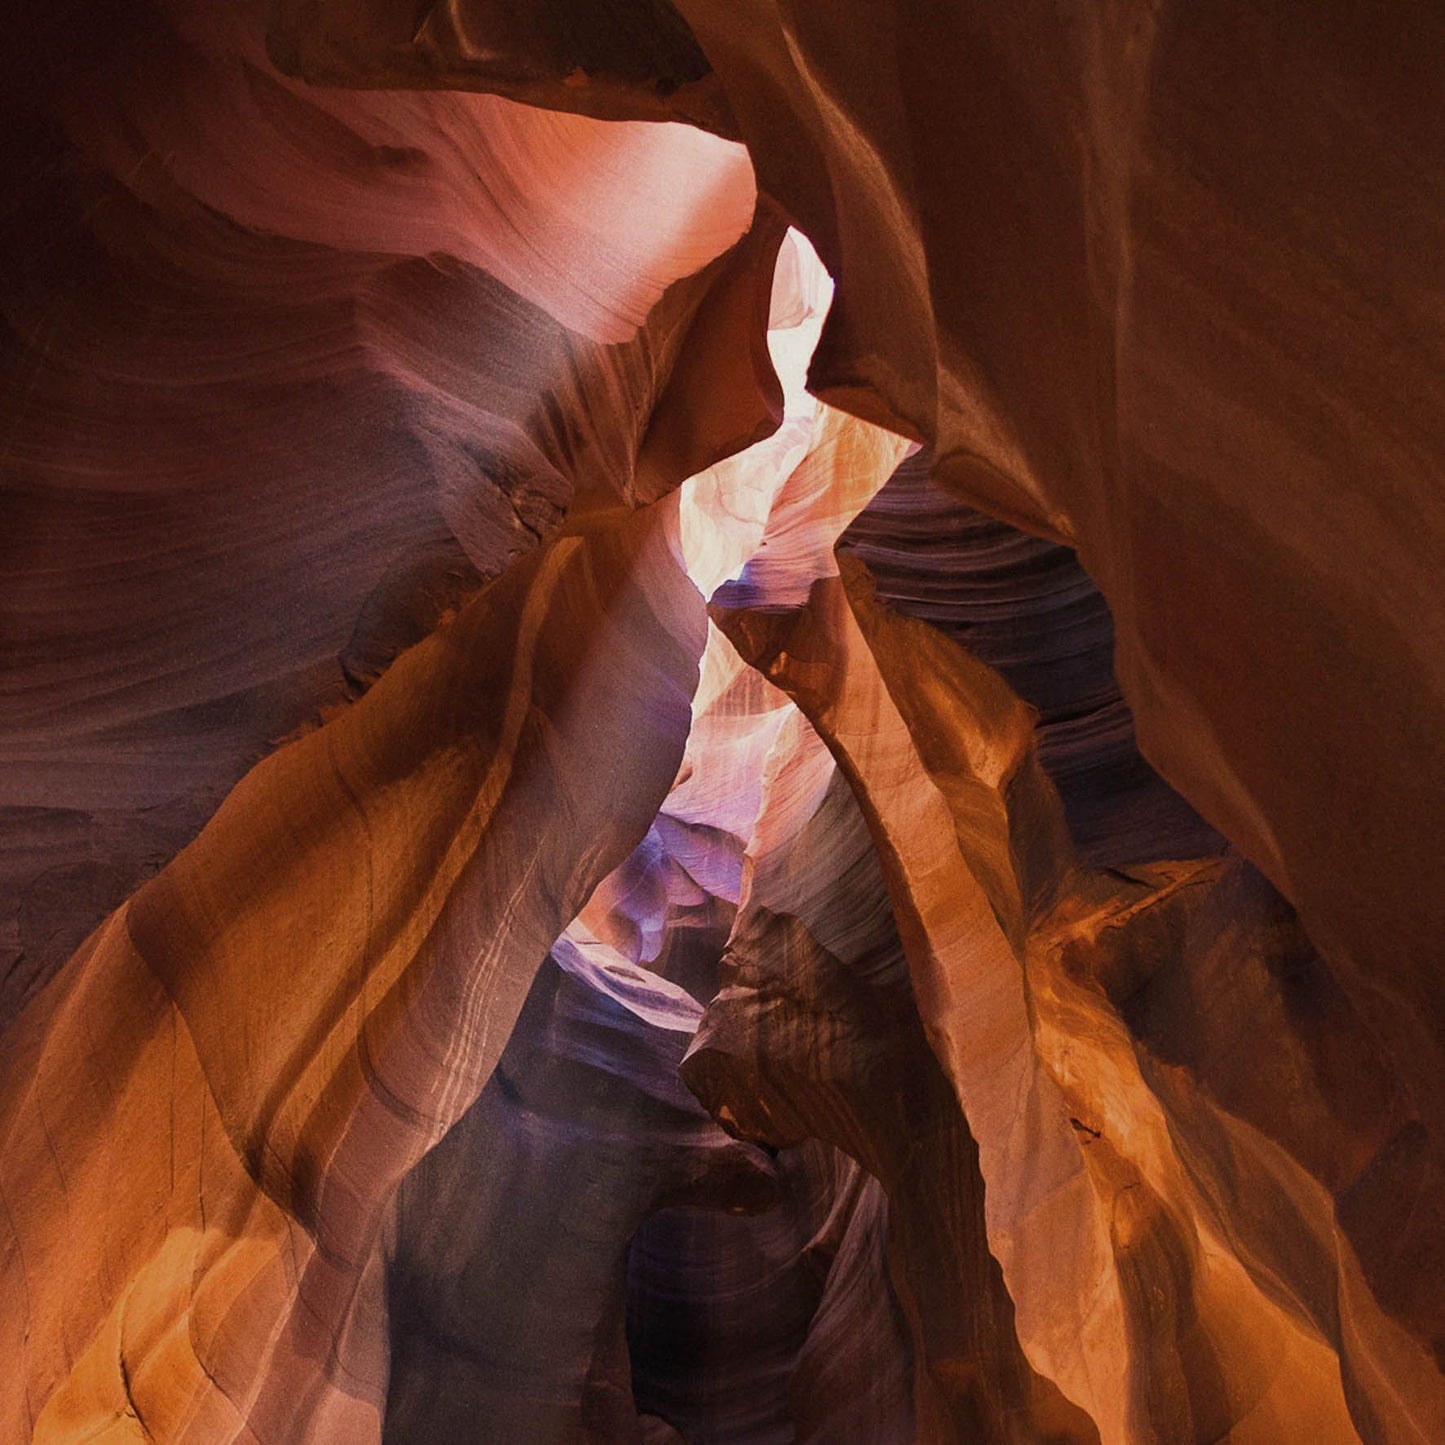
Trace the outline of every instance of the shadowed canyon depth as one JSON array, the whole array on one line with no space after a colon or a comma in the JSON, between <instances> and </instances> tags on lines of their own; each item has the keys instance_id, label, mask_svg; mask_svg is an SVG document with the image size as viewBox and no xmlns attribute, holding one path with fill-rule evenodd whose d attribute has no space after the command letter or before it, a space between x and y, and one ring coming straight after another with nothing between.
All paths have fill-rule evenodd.
<instances>
[{"instance_id":1,"label":"shadowed canyon depth","mask_svg":"<svg viewBox=\"0 0 1445 1445\"><path fill-rule=\"evenodd\" d=\"M1262 0L14 0L0 66L0 1442L307 1445L1441 1445L1445 1432L1445 16L1431 0L1289 6Z\"/></svg>"}]
</instances>

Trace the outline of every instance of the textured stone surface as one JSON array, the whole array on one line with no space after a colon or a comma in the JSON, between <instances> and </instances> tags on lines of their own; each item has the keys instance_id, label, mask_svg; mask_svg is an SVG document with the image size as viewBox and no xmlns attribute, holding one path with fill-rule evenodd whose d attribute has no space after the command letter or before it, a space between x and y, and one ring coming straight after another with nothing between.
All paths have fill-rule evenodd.
<instances>
[{"instance_id":1,"label":"textured stone surface","mask_svg":"<svg viewBox=\"0 0 1445 1445\"><path fill-rule=\"evenodd\" d=\"M3 1176L11 1234L4 1262L8 1349L25 1363L24 1389L7 1394L5 1433L63 1438L128 1408L162 1436L312 1431L375 1434L385 1385L378 1235L396 1185L474 1099L501 1053L540 959L594 886L642 837L680 762L704 632L700 599L671 556L655 509L621 531L554 541L467 606L454 623L407 653L355 707L255 768L191 846L99 930L6 1036ZM617 661L647 657L651 685Z\"/></svg>"},{"instance_id":2,"label":"textured stone surface","mask_svg":"<svg viewBox=\"0 0 1445 1445\"><path fill-rule=\"evenodd\" d=\"M973 504L1074 545L1115 613L1119 675L1148 758L1291 899L1412 1095L1413 1143L1402 1140L1372 1197L1394 1213L1371 1273L1422 1341L1440 1341L1439 1291L1418 1286L1441 1270L1441 998L1433 964L1445 919L1441 882L1445 626L1437 584L1442 562L1439 275L1442 155L1433 84L1445 59L1445 30L1432 6L1410 3L1384 21L1352 6L1327 6L1301 25L1273 4L1110 5L1063 17L1048 4L933 6L903 1L814 10L773 0L680 0L675 7L722 88L763 190L808 234L841 287L811 375L821 397L935 446L937 476ZM535 60L547 53L481 3L465 6L477 37ZM617 89L599 72L598 91L620 106ZM1322 807L1350 826L1321 827Z\"/></svg>"},{"instance_id":3,"label":"textured stone surface","mask_svg":"<svg viewBox=\"0 0 1445 1445\"><path fill-rule=\"evenodd\" d=\"M1092 6L684 0L21 2L5 24L0 232L0 1294L0 1437L188 1441L1305 1441L1432 1442L1445 1436L1441 996L1434 962L1445 917L1440 462L1438 15L1235 3Z\"/></svg>"},{"instance_id":4,"label":"textured stone surface","mask_svg":"<svg viewBox=\"0 0 1445 1445\"><path fill-rule=\"evenodd\" d=\"M636 331L668 286L714 258L748 226L754 195L741 151L682 127L610 126L478 96L369 96L307 90L278 76L264 58L260 7L177 4L23 14L6 54L7 199L0 230L5 317L0 432L4 437L5 664L0 692L0 1022L59 965L103 916L195 834L246 770L281 740L353 696L480 585L556 530L578 491L592 507L650 499L768 425L770 402L743 375L758 364L726 317L751 319L746 272L684 280ZM664 397L681 351L690 357L676 381L686 401L689 367L729 378L730 406L710 416ZM765 306L772 259L760 237L758 304Z\"/></svg>"}]
</instances>

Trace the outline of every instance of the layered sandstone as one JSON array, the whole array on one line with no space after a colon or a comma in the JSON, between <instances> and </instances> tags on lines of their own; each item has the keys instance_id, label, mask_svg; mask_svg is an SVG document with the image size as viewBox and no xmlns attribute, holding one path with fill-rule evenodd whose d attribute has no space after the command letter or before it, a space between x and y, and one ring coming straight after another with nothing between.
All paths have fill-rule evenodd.
<instances>
[{"instance_id":1,"label":"layered sandstone","mask_svg":"<svg viewBox=\"0 0 1445 1445\"><path fill-rule=\"evenodd\" d=\"M0 1305L2 1438L318 1441L1430 1441L1445 1437L1440 993L1432 964L1445 915L1438 252L1444 166L1433 103L1445 34L1424 6L1286 16L1266 6L890 4L282 0L274 5L24 3L7 26L0 519L5 561L0 673Z\"/></svg>"}]
</instances>

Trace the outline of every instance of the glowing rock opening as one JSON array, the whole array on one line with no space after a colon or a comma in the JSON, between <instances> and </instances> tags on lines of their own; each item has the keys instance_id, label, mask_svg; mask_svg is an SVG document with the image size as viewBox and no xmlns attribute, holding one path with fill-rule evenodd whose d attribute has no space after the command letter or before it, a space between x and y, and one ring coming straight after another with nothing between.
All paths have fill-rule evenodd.
<instances>
[{"instance_id":1,"label":"glowing rock opening","mask_svg":"<svg viewBox=\"0 0 1445 1445\"><path fill-rule=\"evenodd\" d=\"M1445 926L1439 391L1440 27L1409 7L1385 18L1325 5L1304 28L1254 6L1144 5L1061 18L993 6L626 4L142 4L22 6L7 31L0 397L0 1203L0 1440L321 1441L1433 1441L1445 1437L1439 938Z\"/></svg>"}]
</instances>

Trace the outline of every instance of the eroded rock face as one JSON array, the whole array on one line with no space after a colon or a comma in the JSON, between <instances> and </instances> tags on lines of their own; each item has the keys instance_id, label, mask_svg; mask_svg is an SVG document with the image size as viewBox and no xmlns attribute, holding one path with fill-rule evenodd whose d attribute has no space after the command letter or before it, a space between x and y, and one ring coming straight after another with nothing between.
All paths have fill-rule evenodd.
<instances>
[{"instance_id":1,"label":"eroded rock face","mask_svg":"<svg viewBox=\"0 0 1445 1445\"><path fill-rule=\"evenodd\" d=\"M780 741L769 770L767 802L752 844L747 895L727 950L723 988L711 1004L683 1066L683 1077L719 1118L738 1134L782 1146L812 1137L825 1139L853 1155L887 1190L895 1277L921 1355L918 1388L920 1427L927 1438L1091 1438L1087 1420L1030 1370L1017 1345L1012 1305L986 1243L978 1148L920 1026L881 871L853 792L824 746L799 715Z\"/></svg>"},{"instance_id":2,"label":"eroded rock face","mask_svg":"<svg viewBox=\"0 0 1445 1445\"><path fill-rule=\"evenodd\" d=\"M681 1084L676 1068L702 1010L685 992L633 969L604 944L584 943L589 959L575 972L579 944L566 937L538 978L506 1052L478 1102L409 1176L398 1193L395 1243L388 1249L388 1319L391 1358L384 1439L400 1442L459 1438L620 1438L637 1427L625 1339L628 1245L646 1218L668 1208L715 1209L740 1214L778 1207L782 1191L774 1165L763 1151L731 1141Z\"/></svg>"},{"instance_id":3,"label":"eroded rock face","mask_svg":"<svg viewBox=\"0 0 1445 1445\"><path fill-rule=\"evenodd\" d=\"M4 435L5 670L0 697L0 1022L56 969L102 918L196 834L244 772L283 739L352 697L487 581L557 530L568 507L600 511L651 499L771 425L772 375L746 344L770 289L776 228L759 235L755 258L706 269L749 225L754 193L742 150L679 126L611 126L477 96L323 93L285 80L264 58L262 6L158 4L110 10L78 4L44 15L23 10L6 56L7 204L0 235L7 326L0 428ZM730 379L722 412L690 405L699 372Z\"/></svg>"},{"instance_id":4,"label":"eroded rock face","mask_svg":"<svg viewBox=\"0 0 1445 1445\"><path fill-rule=\"evenodd\" d=\"M1441 1209L1402 1204L1440 1176L1441 1016L1433 962L1445 919L1441 673L1445 634L1436 582L1445 546L1434 481L1441 469L1437 250L1443 162L1432 84L1445 59L1445 33L1429 7L1411 5L1383 26L1361 12L1332 10L1301 29L1267 6L1120 5L1062 19L1046 6L869 4L817 13L785 4L680 0L674 7L721 88L764 190L807 232L842 287L811 375L820 397L935 446L937 477L973 504L1075 545L1117 619L1118 669L1147 757L1290 897L1411 1092L1419 1142L1403 1148L1377 1195L1402 1200L1377 1280L1426 1341L1443 1338L1437 1307L1413 1283L1440 1270ZM555 69L555 47L511 25L506 8L476 0L446 12L466 15L472 44ZM597 66L595 101L626 113L611 65ZM1351 819L1340 831L1318 825L1322 806ZM306 30L305 11L288 5L281 25Z\"/></svg>"},{"instance_id":5,"label":"eroded rock face","mask_svg":"<svg viewBox=\"0 0 1445 1445\"><path fill-rule=\"evenodd\" d=\"M406 654L356 706L252 771L197 841L101 928L7 1036L4 1178L13 1235L5 1260L13 1349L27 1360L28 1392L9 1395L7 1433L62 1436L129 1409L159 1433L315 1430L372 1433L386 1383L377 1236L395 1186L472 1102L501 1053L540 959L594 886L641 838L681 759L704 632L700 599L665 545L665 513L650 510L620 531L557 540L468 605L453 624ZM635 672L603 662L607 650L651 659L653 687L638 692ZM116 1031L109 1047L84 1046L92 1021L105 1017ZM642 774L614 766L624 738ZM78 1295L70 1270L99 1284Z\"/></svg>"},{"instance_id":6,"label":"eroded rock face","mask_svg":"<svg viewBox=\"0 0 1445 1445\"><path fill-rule=\"evenodd\" d=\"M1121 696L1113 670L1114 632L1108 607L1071 549L1026 533L968 507L930 478L932 457L921 451L904 462L839 540L840 551L865 563L880 597L896 611L931 623L1001 675L1036 712L1038 759L1059 791L1069 829L1082 854L1100 867L1164 857L1197 857L1222 850L1224 843L1138 754L1130 711Z\"/></svg>"},{"instance_id":7,"label":"eroded rock face","mask_svg":"<svg viewBox=\"0 0 1445 1445\"><path fill-rule=\"evenodd\" d=\"M5 584L0 682L0 1330L13 1386L0 1393L0 1436L198 1441L1433 1441L1445 1436L1440 1141L1441 720L1434 242L1442 194L1429 82L1445 41L1424 13L1289 21L1257 7L1113 6L1066 18L1028 5L554 4L96 5L22 6L6 33L7 200L0 221Z\"/></svg>"},{"instance_id":8,"label":"eroded rock face","mask_svg":"<svg viewBox=\"0 0 1445 1445\"><path fill-rule=\"evenodd\" d=\"M1321 1031L1333 1036L1323 1053L1372 1060L1372 1141L1355 1140L1375 1160L1388 1154L1407 1089L1370 1044L1331 975L1270 889L1239 862L1204 861L1098 874L1075 858L1055 793L1037 762L1030 719L999 678L932 629L888 611L856 559L844 559L843 575L815 580L803 605L779 610L754 594L751 607L713 611L743 651L794 697L847 773L872 829L910 965L921 1019L980 1147L990 1242L1012 1294L1021 1341L1031 1360L1089 1412L1106 1438L1283 1435L1307 1419L1328 1439L1364 1426L1389 1438L1427 1438L1443 1401L1434 1361L1357 1290L1362 1264L1343 1204L1351 1188L1297 1132L1284 1148L1278 1127L1263 1139L1238 1117L1246 1090L1223 1102L1229 1048L1217 1036L1201 1080L1185 1065L1169 1071L1110 1006L1147 989L1157 959L1173 990L1229 952L1234 986L1269 1002L1277 1043L1312 1063L1272 1073L1273 1108L1322 1121ZM1281 1008L1281 974L1298 968L1331 1022ZM1413 1402L1403 1410L1383 1375L1397 1371ZM1348 1321L1356 1306L1372 1315L1362 1331ZM1104 1356L1117 1368L1104 1380L1091 1363ZM1068 1320L1064 1298L1088 1304Z\"/></svg>"}]
</instances>

